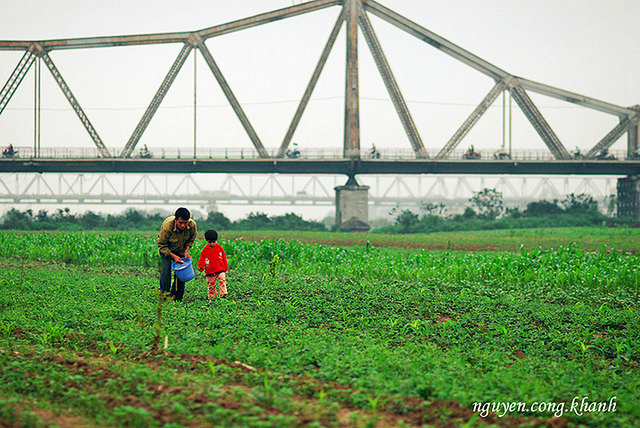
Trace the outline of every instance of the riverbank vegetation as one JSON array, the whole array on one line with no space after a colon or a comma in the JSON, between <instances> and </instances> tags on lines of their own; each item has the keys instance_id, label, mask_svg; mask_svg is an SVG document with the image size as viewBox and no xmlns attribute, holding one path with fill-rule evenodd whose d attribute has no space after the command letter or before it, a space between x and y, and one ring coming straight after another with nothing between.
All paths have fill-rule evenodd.
<instances>
[{"instance_id":1,"label":"riverbank vegetation","mask_svg":"<svg viewBox=\"0 0 640 428\"><path fill-rule=\"evenodd\" d=\"M542 200L529 203L524 210L504 207L501 193L491 189L484 189L475 193L462 214L448 214L444 204L423 203L417 213L407 209L392 209L387 219L373 221L377 225L369 231L374 234L405 234L459 231L518 229L548 227L578 227L583 226L640 227L639 219L613 217L613 199L607 215L602 213L593 198L585 194L569 195L562 201L555 200L551 201ZM21 230L156 230L168 213L160 214L128 209L120 214L103 215L88 211L81 214L73 213L67 208L50 213L43 209L36 213L31 210L21 211L14 209L8 211L0 223L0 229ZM221 212L212 211L202 218L194 214L200 230L207 229L245 231L250 230L323 231L336 231L333 219L329 218L321 222L305 219L294 213L270 216L262 212L251 212L246 217L232 221Z\"/></svg>"}]
</instances>

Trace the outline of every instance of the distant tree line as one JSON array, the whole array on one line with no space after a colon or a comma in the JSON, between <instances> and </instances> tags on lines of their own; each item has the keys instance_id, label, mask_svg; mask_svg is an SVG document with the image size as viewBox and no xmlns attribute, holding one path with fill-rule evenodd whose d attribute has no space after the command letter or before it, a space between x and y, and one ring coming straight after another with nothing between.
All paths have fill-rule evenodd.
<instances>
[{"instance_id":1,"label":"distant tree line","mask_svg":"<svg viewBox=\"0 0 640 428\"><path fill-rule=\"evenodd\" d=\"M293 213L289 213L277 216L268 216L267 214L259 212L253 212L243 219L232 221L223 214L219 212L209 212L206 219L203 223L209 227L218 230L298 230L327 231L326 227L322 222L304 220L301 216Z\"/></svg>"},{"instance_id":2,"label":"distant tree line","mask_svg":"<svg viewBox=\"0 0 640 428\"><path fill-rule=\"evenodd\" d=\"M638 221L630 218L621 218L608 216L599 212L597 202L591 196L584 194L569 194L561 202L556 199L552 201L542 200L529 203L523 211L517 208L504 208L502 194L494 189L484 189L475 193L469 201L471 205L466 207L462 214L446 215L446 207L442 204L422 204L426 214L420 215L408 210L393 213L395 217L393 225L377 228L375 232L388 233L426 233L442 231L552 227L570 227L596 225L639 227ZM612 209L615 199L611 199Z\"/></svg>"},{"instance_id":3,"label":"distant tree line","mask_svg":"<svg viewBox=\"0 0 640 428\"><path fill-rule=\"evenodd\" d=\"M502 194L494 189L485 189L475 192L463 214L447 215L445 204L424 203L422 208L427 213L420 215L408 210L392 210L392 224L371 229L375 233L427 233L439 231L579 226L598 225L619 226L621 225L639 227L638 220L613 217L602 214L598 209L598 204L591 196L584 194L569 194L561 201L555 200L551 201L543 200L529 203L524 210L504 207ZM150 214L130 208L121 214L110 214L104 215L88 211L82 214L71 213L68 207L51 213L43 209L35 213L29 209L22 211L11 209L5 215L0 225L0 229L33 230L157 230L167 214L154 213ZM203 231L210 228L222 231L227 230L298 230L327 231L327 226L321 222L304 220L301 216L292 213L276 216L270 216L261 212L251 212L247 217L233 221L220 212L211 211L205 218L194 218L198 223L198 229Z\"/></svg>"},{"instance_id":4,"label":"distant tree line","mask_svg":"<svg viewBox=\"0 0 640 428\"><path fill-rule=\"evenodd\" d=\"M42 209L35 214L31 209L20 211L13 208L6 213L0 227L2 229L29 230L159 230L161 224L167 215L157 213L151 214L133 209L129 209L120 214L110 214L104 215L88 211L82 214L73 214L69 208L59 209L52 213ZM200 219L194 216L198 224L198 229L203 231L210 228L221 230L312 230L320 231L327 230L323 223L313 221L308 221L296 214L291 213L278 216L269 216L263 213L251 213L245 218L236 221L232 221L220 212L209 212L206 218Z\"/></svg>"}]
</instances>

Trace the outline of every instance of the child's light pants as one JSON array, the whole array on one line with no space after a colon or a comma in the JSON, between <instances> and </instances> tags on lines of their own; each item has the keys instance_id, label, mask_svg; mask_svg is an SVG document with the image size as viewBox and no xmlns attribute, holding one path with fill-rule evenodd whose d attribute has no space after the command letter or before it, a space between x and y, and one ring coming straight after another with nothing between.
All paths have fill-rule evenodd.
<instances>
[{"instance_id":1,"label":"child's light pants","mask_svg":"<svg viewBox=\"0 0 640 428\"><path fill-rule=\"evenodd\" d=\"M207 275L206 280L208 287L208 298L211 299L216 298L218 294L216 285L216 281L220 282L219 283L219 295L225 298L228 294L226 284L226 276L225 272L221 272L213 275Z\"/></svg>"}]
</instances>

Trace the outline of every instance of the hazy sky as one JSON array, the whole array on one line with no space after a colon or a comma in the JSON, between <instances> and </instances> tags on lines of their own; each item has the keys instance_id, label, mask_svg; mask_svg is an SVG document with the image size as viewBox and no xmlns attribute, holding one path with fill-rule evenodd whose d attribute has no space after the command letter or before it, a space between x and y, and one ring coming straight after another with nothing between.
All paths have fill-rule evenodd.
<instances>
[{"instance_id":1,"label":"hazy sky","mask_svg":"<svg viewBox=\"0 0 640 428\"><path fill-rule=\"evenodd\" d=\"M640 0L382 0L378 2L510 73L625 107L640 103L640 57L638 53ZM340 8L333 8L211 39L206 43L266 148L278 148ZM0 3L0 40L32 40L197 30L301 2L288 0L100 1L86 0L6 0ZM53 51L51 56L108 148L123 148L180 49L178 45ZM373 25L427 149L440 149L494 84L492 80L370 14ZM345 39L342 31L294 139L303 148L342 148ZM362 36L360 39L361 146L366 149L372 142L383 149L411 149ZM198 52L197 65L197 150L252 146L205 63ZM193 147L194 62L192 53L141 141L156 150L162 147ZM532 94L532 97L567 148L593 146L616 124L618 118ZM43 63L42 94L42 147L95 147ZM19 146L33 147L33 98L34 76L32 69L0 118L0 144L10 141ZM462 144L483 148L498 147L502 140L502 101L501 97ZM513 149L546 148L514 104ZM4 84L22 54L0 50L0 84ZM613 148L625 148L624 136Z\"/></svg>"}]
</instances>

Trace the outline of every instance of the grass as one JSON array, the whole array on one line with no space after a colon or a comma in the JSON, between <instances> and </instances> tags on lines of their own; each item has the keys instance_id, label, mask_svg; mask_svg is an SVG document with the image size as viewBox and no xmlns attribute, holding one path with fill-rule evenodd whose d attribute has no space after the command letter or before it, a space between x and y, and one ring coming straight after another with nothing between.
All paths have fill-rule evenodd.
<instances>
[{"instance_id":1,"label":"grass","mask_svg":"<svg viewBox=\"0 0 640 428\"><path fill-rule=\"evenodd\" d=\"M451 250L484 251L490 250L499 251L519 251L522 246L530 249L538 247L545 249L565 247L576 241L583 250L592 251L599 250L604 246L622 251L638 251L640 247L640 229L595 227L580 227L576 228L514 229L455 232L440 232L429 234L388 235L382 234L363 234L332 232L297 232L293 233L285 231L224 231L224 236L229 239L238 238L257 240L265 238L274 239L294 239L312 242L322 242L332 245L350 245L354 243L365 245L368 241L371 245L384 246L401 246L413 248L421 248Z\"/></svg>"},{"instance_id":2,"label":"grass","mask_svg":"<svg viewBox=\"0 0 640 428\"><path fill-rule=\"evenodd\" d=\"M582 251L580 244L548 250L532 247L510 252L470 252L378 247L372 245L334 247L279 239L256 242L242 239L222 241L230 261L230 298L207 303L204 279L189 282L184 303L159 302L154 240L136 235L70 234L59 238L48 233L17 234L1 233L0 314L0 423L24 425L68 424L75 425L183 426L204 425L245 426L376 426L427 425L444 426L485 423L528 426L552 421L553 412L519 411L482 418L473 404L493 402L566 403L563 421L594 426L631 426L640 422L639 322L640 256L616 251ZM571 412L568 407L575 398L605 403L616 396L617 412ZM499 230L492 242L500 242Z\"/></svg>"}]
</instances>

